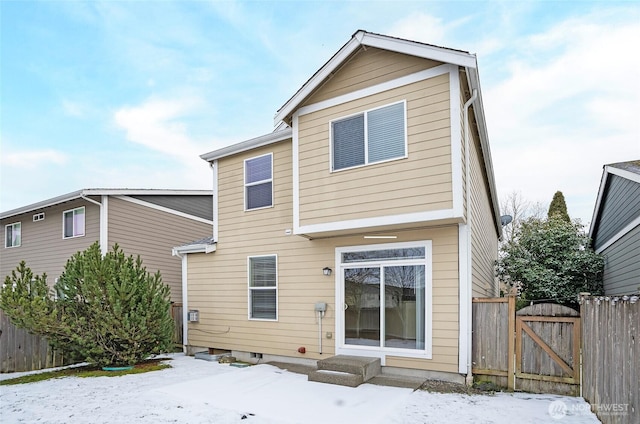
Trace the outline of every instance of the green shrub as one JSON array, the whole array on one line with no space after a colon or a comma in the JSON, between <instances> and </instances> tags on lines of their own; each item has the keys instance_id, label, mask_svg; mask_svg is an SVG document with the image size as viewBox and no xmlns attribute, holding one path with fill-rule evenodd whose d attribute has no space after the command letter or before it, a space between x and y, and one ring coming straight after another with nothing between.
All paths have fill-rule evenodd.
<instances>
[{"instance_id":1,"label":"green shrub","mask_svg":"<svg viewBox=\"0 0 640 424\"><path fill-rule=\"evenodd\" d=\"M51 295L46 284L46 276L34 277L23 261L7 280L0 294L0 306L15 324L33 333L45 336L53 346L77 358L99 366L116 365L132 365L154 354L169 351L172 345L173 323L170 314L169 287L163 284L160 274L150 275L143 266L140 258L127 257L118 246L103 256L97 242L82 252L78 252L69 259L62 274L54 287L55 296Z\"/></svg>"}]
</instances>

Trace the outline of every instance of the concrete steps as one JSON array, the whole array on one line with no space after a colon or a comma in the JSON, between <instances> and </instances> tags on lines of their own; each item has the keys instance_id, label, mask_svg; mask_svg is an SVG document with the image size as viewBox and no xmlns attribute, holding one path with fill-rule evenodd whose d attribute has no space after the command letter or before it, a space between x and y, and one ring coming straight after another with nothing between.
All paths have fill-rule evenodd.
<instances>
[{"instance_id":1,"label":"concrete steps","mask_svg":"<svg viewBox=\"0 0 640 424\"><path fill-rule=\"evenodd\" d=\"M346 386L351 387L356 387L363 383L368 381L377 376L381 373L381 363L379 358L340 355L317 361L317 370L313 371L308 374L308 381L312 381Z\"/></svg>"}]
</instances>

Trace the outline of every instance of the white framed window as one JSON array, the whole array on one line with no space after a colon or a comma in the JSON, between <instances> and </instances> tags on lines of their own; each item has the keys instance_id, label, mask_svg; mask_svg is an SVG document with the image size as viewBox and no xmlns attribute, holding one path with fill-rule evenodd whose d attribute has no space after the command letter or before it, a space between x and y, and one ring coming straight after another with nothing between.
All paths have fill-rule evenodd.
<instances>
[{"instance_id":1,"label":"white framed window","mask_svg":"<svg viewBox=\"0 0 640 424\"><path fill-rule=\"evenodd\" d=\"M277 255L266 255L262 256L252 256L248 257L248 273L249 319L256 320L277 320Z\"/></svg>"},{"instance_id":2,"label":"white framed window","mask_svg":"<svg viewBox=\"0 0 640 424\"><path fill-rule=\"evenodd\" d=\"M33 222L36 222L41 221L45 219L45 213L43 212L36 214L33 215Z\"/></svg>"},{"instance_id":3,"label":"white framed window","mask_svg":"<svg viewBox=\"0 0 640 424\"><path fill-rule=\"evenodd\" d=\"M406 101L402 101L366 111L358 114L333 120L330 124L331 140L331 170L335 171L345 169L407 157L406 116Z\"/></svg>"},{"instance_id":4,"label":"white framed window","mask_svg":"<svg viewBox=\"0 0 640 424\"><path fill-rule=\"evenodd\" d=\"M244 160L244 179L245 201L245 210L251 210L264 208L273 206L273 156L271 153L264 155Z\"/></svg>"},{"instance_id":5,"label":"white framed window","mask_svg":"<svg viewBox=\"0 0 640 424\"><path fill-rule=\"evenodd\" d=\"M85 207L81 207L70 210L63 211L63 238L70 238L84 236L85 234Z\"/></svg>"},{"instance_id":6,"label":"white framed window","mask_svg":"<svg viewBox=\"0 0 640 424\"><path fill-rule=\"evenodd\" d=\"M9 224L5 226L5 248L17 247L21 246L21 222L17 222L15 223Z\"/></svg>"},{"instance_id":7,"label":"white framed window","mask_svg":"<svg viewBox=\"0 0 640 424\"><path fill-rule=\"evenodd\" d=\"M431 241L426 241L344 247L336 248L336 265L340 273L337 280L336 293L337 305L342 305L337 316L337 354L382 356L389 355L426 358L431 358L431 335L432 281L431 270L432 266Z\"/></svg>"}]
</instances>

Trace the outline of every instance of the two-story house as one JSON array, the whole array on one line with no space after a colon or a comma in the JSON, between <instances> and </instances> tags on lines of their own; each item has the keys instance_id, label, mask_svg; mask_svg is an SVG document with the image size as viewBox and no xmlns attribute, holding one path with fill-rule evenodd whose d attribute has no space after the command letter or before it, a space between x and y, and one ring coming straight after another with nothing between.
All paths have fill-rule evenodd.
<instances>
[{"instance_id":1,"label":"two-story house","mask_svg":"<svg viewBox=\"0 0 640 424\"><path fill-rule=\"evenodd\" d=\"M35 274L47 274L49 282L52 286L62 272L67 261L76 252L84 250L98 240L104 254L117 243L127 255L139 255L148 271L152 273L160 270L164 283L170 285L172 301L182 302L181 261L172 255L172 246L184 243L212 230L212 192L208 190L83 189L0 213L0 223L4 232L4 245L0 251L0 276L3 280L23 259Z\"/></svg>"},{"instance_id":2,"label":"two-story house","mask_svg":"<svg viewBox=\"0 0 640 424\"><path fill-rule=\"evenodd\" d=\"M494 267L501 227L476 59L466 52L359 31L276 112L274 132L202 155L213 166L214 226L213 237L173 249L183 259L184 308L198 312L197 322L185 323L187 352L224 348L240 358L316 360L339 354L381 358L382 366L422 371L429 376L457 380L471 371L471 296L497 296Z\"/></svg>"}]
</instances>

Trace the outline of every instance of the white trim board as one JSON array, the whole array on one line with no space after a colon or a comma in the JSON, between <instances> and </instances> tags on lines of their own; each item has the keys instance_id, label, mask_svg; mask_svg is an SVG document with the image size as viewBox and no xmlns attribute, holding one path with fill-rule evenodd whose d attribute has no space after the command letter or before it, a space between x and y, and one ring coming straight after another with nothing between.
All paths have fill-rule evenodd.
<instances>
[{"instance_id":1,"label":"white trim board","mask_svg":"<svg viewBox=\"0 0 640 424\"><path fill-rule=\"evenodd\" d=\"M636 227L640 224L640 216L639 216L631 222L621 230L609 239L601 246L594 252L599 254L630 232Z\"/></svg>"},{"instance_id":2,"label":"white trim board","mask_svg":"<svg viewBox=\"0 0 640 424\"><path fill-rule=\"evenodd\" d=\"M352 229L357 229L390 225L404 224L447 219L458 218L453 209L443 209L440 210L376 217L332 222L300 226L294 220L294 234L299 235L309 234L333 231L338 231Z\"/></svg>"},{"instance_id":3,"label":"white trim board","mask_svg":"<svg viewBox=\"0 0 640 424\"><path fill-rule=\"evenodd\" d=\"M126 196L112 196L115 198L149 208L178 216L200 222L211 225L213 225L213 221L202 218L192 215L184 213L179 211L147 202L137 199Z\"/></svg>"},{"instance_id":4,"label":"white trim board","mask_svg":"<svg viewBox=\"0 0 640 424\"><path fill-rule=\"evenodd\" d=\"M462 142L461 122L460 81L459 74L452 69L449 73L450 77L449 87L450 93L450 133L452 185L452 189L453 209L456 216L464 217L464 196L462 174Z\"/></svg>"},{"instance_id":5,"label":"white trim board","mask_svg":"<svg viewBox=\"0 0 640 424\"><path fill-rule=\"evenodd\" d=\"M458 373L466 375L468 371L467 367L469 351L469 336L471 329L469 326L470 318L470 314L468 302L471 303L471 298L467 299L471 283L469 279L468 265L469 261L470 249L467 248L469 228L467 224L458 224L459 268L459 330L459 344Z\"/></svg>"},{"instance_id":6,"label":"white trim board","mask_svg":"<svg viewBox=\"0 0 640 424\"><path fill-rule=\"evenodd\" d=\"M614 167L609 165L604 165L603 171L596 201L588 235L593 239L593 232L602 204L605 188L609 178L609 174L612 174L640 184L640 174L636 174L632 172ZM611 238L617 240L619 233Z\"/></svg>"},{"instance_id":7,"label":"white trim board","mask_svg":"<svg viewBox=\"0 0 640 424\"><path fill-rule=\"evenodd\" d=\"M371 86L309 105L304 106L297 110L298 116L301 116L346 103L383 92L439 76L448 73L457 75L457 68L452 65L446 64L441 65L388 81Z\"/></svg>"},{"instance_id":8,"label":"white trim board","mask_svg":"<svg viewBox=\"0 0 640 424\"><path fill-rule=\"evenodd\" d=\"M433 355L433 293L432 289L433 281L433 240L418 240L417 241L384 243L378 244L343 246L335 248L335 308L336 312L335 323L335 353L339 354L360 356L379 357L382 365L386 365L386 356L413 358L431 360ZM391 348L378 346L368 346L346 345L344 335L344 306L345 302L342 278L342 269L357 266L365 266L369 264L376 266L394 265L399 263L424 264L425 268L425 297L424 301L425 311L425 344L424 349L418 350ZM403 248L409 247L425 247L425 259L412 259L404 261L388 260L379 260L368 262L343 264L341 258L342 252L347 252ZM382 325L380 331L385 330Z\"/></svg>"}]
</instances>

